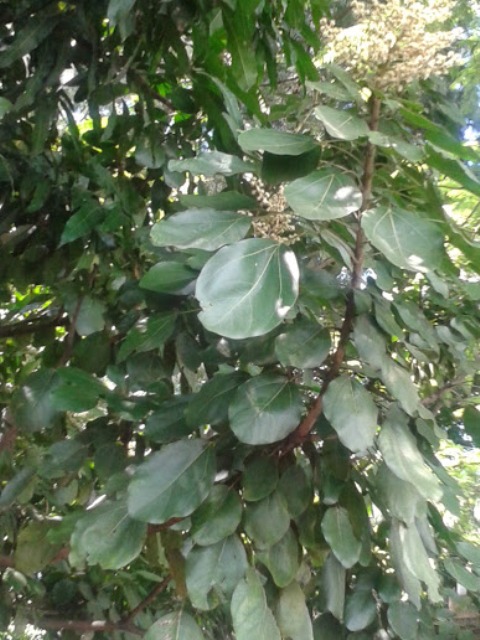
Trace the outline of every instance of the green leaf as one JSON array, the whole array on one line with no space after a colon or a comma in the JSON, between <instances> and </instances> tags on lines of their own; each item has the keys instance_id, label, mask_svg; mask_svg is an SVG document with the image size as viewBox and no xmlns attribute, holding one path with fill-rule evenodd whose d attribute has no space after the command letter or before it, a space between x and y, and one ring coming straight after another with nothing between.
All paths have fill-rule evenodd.
<instances>
[{"instance_id":1,"label":"green leaf","mask_svg":"<svg viewBox=\"0 0 480 640\"><path fill-rule=\"evenodd\" d=\"M209 251L215 251L224 245L236 242L244 238L250 228L251 222L250 218L236 213L211 209L191 209L173 215L153 226L151 233L152 243L157 246L173 246L180 249L193 248Z\"/></svg>"},{"instance_id":2,"label":"green leaf","mask_svg":"<svg viewBox=\"0 0 480 640\"><path fill-rule=\"evenodd\" d=\"M243 496L246 501L258 501L270 495L275 489L278 483L278 468L274 460L270 457L261 457L253 460L246 465L243 474Z\"/></svg>"},{"instance_id":3,"label":"green leaf","mask_svg":"<svg viewBox=\"0 0 480 640\"><path fill-rule=\"evenodd\" d=\"M408 427L408 417L395 405L389 412L382 426L378 440L378 445L386 464L395 475L401 479L411 483L426 500L439 500L442 495L441 487L437 478L425 463L422 455L419 450L415 439Z\"/></svg>"},{"instance_id":4,"label":"green leaf","mask_svg":"<svg viewBox=\"0 0 480 640\"><path fill-rule=\"evenodd\" d=\"M244 209L247 210L256 207L256 200L250 196L234 191L225 191L210 195L180 195L179 201L182 206L203 209L203 208L221 211L236 211Z\"/></svg>"},{"instance_id":5,"label":"green leaf","mask_svg":"<svg viewBox=\"0 0 480 640\"><path fill-rule=\"evenodd\" d=\"M441 602L443 599L439 592L440 580L438 575L432 565L416 526L414 525L406 526L402 523L394 521L392 525L392 530L396 529L397 533L390 532L392 541L397 534L401 556L404 566L407 571L420 581L425 583L427 587L429 599L433 602Z\"/></svg>"},{"instance_id":6,"label":"green leaf","mask_svg":"<svg viewBox=\"0 0 480 640\"><path fill-rule=\"evenodd\" d=\"M34 481L35 475L35 469L28 467L24 467L9 480L3 487L0 497L0 511L9 509L22 494L25 491L32 485L32 481Z\"/></svg>"},{"instance_id":7,"label":"green leaf","mask_svg":"<svg viewBox=\"0 0 480 640\"><path fill-rule=\"evenodd\" d=\"M297 156L316 148L317 144L315 140L309 136L270 129L253 128L247 131L241 132L238 138L238 142L244 151L258 151L262 150L277 155Z\"/></svg>"},{"instance_id":8,"label":"green leaf","mask_svg":"<svg viewBox=\"0 0 480 640\"><path fill-rule=\"evenodd\" d=\"M312 502L313 496L313 492L312 481L307 476L302 467L298 464L288 467L283 473L279 483L278 488L286 503L289 512L293 518L296 518L304 512Z\"/></svg>"},{"instance_id":9,"label":"green leaf","mask_svg":"<svg viewBox=\"0 0 480 640\"><path fill-rule=\"evenodd\" d=\"M464 541L456 543L457 550L464 558L478 567L480 567L480 546Z\"/></svg>"},{"instance_id":10,"label":"green leaf","mask_svg":"<svg viewBox=\"0 0 480 640\"><path fill-rule=\"evenodd\" d=\"M377 617L377 604L372 594L372 589L357 588L347 597L345 609L345 625L350 631L354 632L363 630L375 621Z\"/></svg>"},{"instance_id":11,"label":"green leaf","mask_svg":"<svg viewBox=\"0 0 480 640\"><path fill-rule=\"evenodd\" d=\"M99 204L92 199L89 199L74 213L68 219L60 240L60 246L73 242L78 239L84 237L101 224L106 216L106 209L99 206Z\"/></svg>"},{"instance_id":12,"label":"green leaf","mask_svg":"<svg viewBox=\"0 0 480 640\"><path fill-rule=\"evenodd\" d=\"M384 500L391 514L398 519L408 524L414 523L416 517L422 514L425 510L426 505L425 500L418 492L415 486L411 483L401 479L396 475L390 471L386 464L382 464L377 472L376 481L377 489Z\"/></svg>"},{"instance_id":13,"label":"green leaf","mask_svg":"<svg viewBox=\"0 0 480 640\"><path fill-rule=\"evenodd\" d=\"M79 336L88 336L92 334L103 330L105 326L104 314L106 310L105 304L99 300L91 298L90 296L86 296L81 299L80 306L75 310L79 311L76 314L73 305L66 305L67 310L70 317L75 323L75 329Z\"/></svg>"},{"instance_id":14,"label":"green leaf","mask_svg":"<svg viewBox=\"0 0 480 640\"><path fill-rule=\"evenodd\" d=\"M316 171L293 181L285 187L285 197L288 203L295 213L301 217L313 220L330 220L344 217L358 210L362 202L362 195L352 178L338 171L330 169Z\"/></svg>"},{"instance_id":15,"label":"green leaf","mask_svg":"<svg viewBox=\"0 0 480 640\"><path fill-rule=\"evenodd\" d=\"M134 21L130 15L136 0L109 0L107 15L108 19L113 26L118 26L123 40L131 34L134 26Z\"/></svg>"},{"instance_id":16,"label":"green leaf","mask_svg":"<svg viewBox=\"0 0 480 640\"><path fill-rule=\"evenodd\" d=\"M416 213L392 206L382 206L366 211L362 218L362 227L369 241L395 265L413 271L426 272L439 266L443 260L444 254L443 246L444 240L443 234L439 226Z\"/></svg>"},{"instance_id":17,"label":"green leaf","mask_svg":"<svg viewBox=\"0 0 480 640\"><path fill-rule=\"evenodd\" d=\"M344 627L329 613L324 613L316 618L313 624L314 636L314 640L340 640L344 638Z\"/></svg>"},{"instance_id":18,"label":"green leaf","mask_svg":"<svg viewBox=\"0 0 480 640\"><path fill-rule=\"evenodd\" d=\"M280 591L275 613L278 625L283 636L292 640L313 640L313 630L310 616L305 599L305 595L300 586L297 582L292 582L290 585Z\"/></svg>"},{"instance_id":19,"label":"green leaf","mask_svg":"<svg viewBox=\"0 0 480 640\"><path fill-rule=\"evenodd\" d=\"M385 135L377 131L370 131L368 135L369 139L372 144L386 148L392 149L405 159L412 163L416 163L421 161L424 158L425 154L424 150L419 146L414 145L394 136Z\"/></svg>"},{"instance_id":20,"label":"green leaf","mask_svg":"<svg viewBox=\"0 0 480 640\"><path fill-rule=\"evenodd\" d=\"M61 368L57 370L57 383L52 393L52 402L54 407L60 411L83 412L95 407L100 397L108 392L107 388L96 378L83 370L73 367Z\"/></svg>"},{"instance_id":21,"label":"green leaf","mask_svg":"<svg viewBox=\"0 0 480 640\"><path fill-rule=\"evenodd\" d=\"M174 331L176 318L176 313L168 312L150 316L147 320L143 319L134 327L128 332L120 347L117 360L120 362L124 361L132 352L143 352L155 349L162 349L165 343Z\"/></svg>"},{"instance_id":22,"label":"green leaf","mask_svg":"<svg viewBox=\"0 0 480 640\"><path fill-rule=\"evenodd\" d=\"M229 407L230 428L241 442L254 445L269 444L283 439L293 431L300 422L303 405L301 397L296 386L287 382L284 378L272 375L263 374L247 381L239 387Z\"/></svg>"},{"instance_id":23,"label":"green leaf","mask_svg":"<svg viewBox=\"0 0 480 640\"><path fill-rule=\"evenodd\" d=\"M239 30L238 26L235 20L231 20L224 11L223 18L228 35L227 41L232 61L231 67L233 75L238 84L239 88L243 91L248 91L256 84L258 77L258 63L255 50L252 41L246 39L246 33L242 33L243 30Z\"/></svg>"},{"instance_id":24,"label":"green leaf","mask_svg":"<svg viewBox=\"0 0 480 640\"><path fill-rule=\"evenodd\" d=\"M13 105L12 104L9 100L3 97L0 97L0 119L2 119L6 113L7 113L11 110Z\"/></svg>"},{"instance_id":25,"label":"green leaf","mask_svg":"<svg viewBox=\"0 0 480 640\"><path fill-rule=\"evenodd\" d=\"M13 42L5 48L0 54L0 68L5 68L9 67L17 60L28 54L36 48L46 39L57 25L57 20L51 16L41 16L36 14L35 19L27 21L22 29L17 33Z\"/></svg>"},{"instance_id":26,"label":"green leaf","mask_svg":"<svg viewBox=\"0 0 480 640\"><path fill-rule=\"evenodd\" d=\"M380 369L386 357L386 344L382 333L375 327L366 314L362 314L355 319L353 334L355 343L360 357L362 360L367 362L376 369Z\"/></svg>"},{"instance_id":27,"label":"green leaf","mask_svg":"<svg viewBox=\"0 0 480 640\"><path fill-rule=\"evenodd\" d=\"M362 548L361 542L354 536L351 524L346 510L338 506L328 508L322 520L321 528L325 538L337 558L345 568L349 569L358 561Z\"/></svg>"},{"instance_id":28,"label":"green leaf","mask_svg":"<svg viewBox=\"0 0 480 640\"><path fill-rule=\"evenodd\" d=\"M196 296L203 310L199 315L200 320L206 329L227 337L239 339L263 335L280 324L297 299L298 291L299 271L294 253L283 246L266 239L247 239L219 250L205 265L198 278L196 288Z\"/></svg>"},{"instance_id":29,"label":"green leaf","mask_svg":"<svg viewBox=\"0 0 480 640\"><path fill-rule=\"evenodd\" d=\"M244 576L248 566L246 554L242 543L237 536L231 536L211 546L203 547L197 547L191 550L186 559L186 583L189 597L192 604L196 609L209 610L230 596L239 582Z\"/></svg>"},{"instance_id":30,"label":"green leaf","mask_svg":"<svg viewBox=\"0 0 480 640\"><path fill-rule=\"evenodd\" d=\"M171 293L169 294L181 293L184 288L196 279L198 273L181 262L169 261L171 262L160 262L155 265L140 279L139 284L141 288L160 293Z\"/></svg>"},{"instance_id":31,"label":"green leaf","mask_svg":"<svg viewBox=\"0 0 480 640\"><path fill-rule=\"evenodd\" d=\"M52 398L52 392L55 388L57 383L56 372L50 369L41 369L29 375L13 396L11 407L13 418L17 427L24 431L29 432L40 431L54 426L60 414Z\"/></svg>"},{"instance_id":32,"label":"green leaf","mask_svg":"<svg viewBox=\"0 0 480 640\"><path fill-rule=\"evenodd\" d=\"M159 618L147 631L143 640L205 640L204 636L200 628L192 617L182 609L177 611L169 613Z\"/></svg>"},{"instance_id":33,"label":"green leaf","mask_svg":"<svg viewBox=\"0 0 480 640\"><path fill-rule=\"evenodd\" d=\"M286 533L289 528L290 522L290 517L285 504L279 492L276 491L260 501L248 504L245 510L244 525L245 531L249 537L253 540L256 546L260 548L266 548L271 546L278 542Z\"/></svg>"},{"instance_id":34,"label":"green leaf","mask_svg":"<svg viewBox=\"0 0 480 640\"><path fill-rule=\"evenodd\" d=\"M443 155L429 149L427 160L429 166L437 170L442 174L456 181L466 189L477 196L480 196L480 183L474 174L467 166L463 164L457 159L447 158Z\"/></svg>"},{"instance_id":35,"label":"green leaf","mask_svg":"<svg viewBox=\"0 0 480 640\"><path fill-rule=\"evenodd\" d=\"M190 401L191 396L178 396L171 400L162 403L161 408L150 415L147 420L145 426L145 436L155 442L163 444L179 439L191 433L195 429L191 425L187 423L185 413Z\"/></svg>"},{"instance_id":36,"label":"green leaf","mask_svg":"<svg viewBox=\"0 0 480 640\"><path fill-rule=\"evenodd\" d=\"M172 518L189 516L206 498L214 481L215 471L215 458L212 449L199 440L183 440L165 446L158 452L151 454L147 460L139 466L128 487L128 508L130 516L141 521L160 524Z\"/></svg>"},{"instance_id":37,"label":"green leaf","mask_svg":"<svg viewBox=\"0 0 480 640\"><path fill-rule=\"evenodd\" d=\"M281 364L298 368L314 368L321 365L328 355L331 347L331 340L329 331L321 327L318 323L303 318L288 327L286 331L278 336L275 341L275 352Z\"/></svg>"},{"instance_id":38,"label":"green leaf","mask_svg":"<svg viewBox=\"0 0 480 640\"><path fill-rule=\"evenodd\" d=\"M446 571L459 583L469 591L476 592L480 592L480 578L476 575L467 570L463 564L457 560L448 558L444 559L444 566Z\"/></svg>"},{"instance_id":39,"label":"green leaf","mask_svg":"<svg viewBox=\"0 0 480 640\"><path fill-rule=\"evenodd\" d=\"M290 584L295 577L300 567L301 550L294 532L289 528L286 533L279 541L263 551L258 551L256 555L260 561L268 568L276 585L281 588L285 587Z\"/></svg>"},{"instance_id":40,"label":"green leaf","mask_svg":"<svg viewBox=\"0 0 480 640\"><path fill-rule=\"evenodd\" d=\"M139 139L135 151L135 159L137 163L151 169L156 169L161 167L164 165L166 157L164 146L162 142L154 138L155 134L147 135Z\"/></svg>"},{"instance_id":41,"label":"green leaf","mask_svg":"<svg viewBox=\"0 0 480 640\"><path fill-rule=\"evenodd\" d=\"M388 390L401 406L409 415L413 416L417 415L420 403L417 388L410 378L409 373L399 365L394 362L389 356L385 356L381 368L381 378Z\"/></svg>"},{"instance_id":42,"label":"green leaf","mask_svg":"<svg viewBox=\"0 0 480 640\"><path fill-rule=\"evenodd\" d=\"M358 381L348 376L341 376L331 382L324 396L323 406L325 415L338 434L340 441L353 452L364 452L373 445L377 427L378 410L370 395Z\"/></svg>"},{"instance_id":43,"label":"green leaf","mask_svg":"<svg viewBox=\"0 0 480 640\"><path fill-rule=\"evenodd\" d=\"M231 605L231 611L236 640L271 640L281 640L280 632L271 611L268 607L265 593L258 575L253 569L249 567L245 579L239 582L233 594Z\"/></svg>"},{"instance_id":44,"label":"green leaf","mask_svg":"<svg viewBox=\"0 0 480 640\"><path fill-rule=\"evenodd\" d=\"M337 559L333 553L329 553L323 566L321 579L323 596L325 600L325 609L331 613L338 621L343 621L345 600L346 580L346 569Z\"/></svg>"},{"instance_id":45,"label":"green leaf","mask_svg":"<svg viewBox=\"0 0 480 640\"><path fill-rule=\"evenodd\" d=\"M396 575L400 584L408 595L411 602L420 610L421 606L421 595L423 591L420 580L414 574L407 565L404 558L403 538L401 534L402 526L400 521L393 519L390 531L390 551L392 562Z\"/></svg>"},{"instance_id":46,"label":"green leaf","mask_svg":"<svg viewBox=\"0 0 480 640\"><path fill-rule=\"evenodd\" d=\"M203 175L206 177L213 177L218 174L229 176L250 171L254 171L255 167L254 163L245 162L236 156L217 151L207 151L200 154L195 158L190 158L182 160L171 160L168 165L169 171L188 171L195 175Z\"/></svg>"},{"instance_id":47,"label":"green leaf","mask_svg":"<svg viewBox=\"0 0 480 640\"><path fill-rule=\"evenodd\" d=\"M216 485L212 489L208 497L198 509L192 514L192 522L191 535L194 543L203 546L211 545L221 541L234 533L240 523L242 515L242 504L237 493L223 485Z\"/></svg>"},{"instance_id":48,"label":"green leaf","mask_svg":"<svg viewBox=\"0 0 480 640\"><path fill-rule=\"evenodd\" d=\"M228 418L228 412L232 397L240 385L244 382L246 377L244 373L238 371L228 374L217 374L210 380L203 384L198 393L192 397L186 412L186 418L188 423L195 426L210 425L218 425L227 422Z\"/></svg>"},{"instance_id":49,"label":"green leaf","mask_svg":"<svg viewBox=\"0 0 480 640\"><path fill-rule=\"evenodd\" d=\"M93 565L98 563L105 569L119 569L127 565L139 555L143 546L147 529L146 524L134 520L128 515L126 502L122 501L116 502L106 502L94 509L89 510L83 517L78 520L71 538L70 562L75 566L81 566L83 562Z\"/></svg>"},{"instance_id":50,"label":"green leaf","mask_svg":"<svg viewBox=\"0 0 480 640\"><path fill-rule=\"evenodd\" d=\"M387 615L390 626L396 635L397 635L403 640L417 640L418 620L418 613L413 605L408 602L394 602L389 607L387 611Z\"/></svg>"},{"instance_id":51,"label":"green leaf","mask_svg":"<svg viewBox=\"0 0 480 640\"><path fill-rule=\"evenodd\" d=\"M324 106L316 108L314 112L316 117L323 123L327 131L332 137L344 140L354 140L369 134L369 129L367 124L362 120L349 111L334 109Z\"/></svg>"},{"instance_id":52,"label":"green leaf","mask_svg":"<svg viewBox=\"0 0 480 640\"><path fill-rule=\"evenodd\" d=\"M48 534L55 526L54 522L45 521L41 522L31 522L21 529L18 534L16 542L16 547L14 555L15 568L23 573L30 575L34 574L42 570L49 565L59 551L59 546L51 544L48 538Z\"/></svg>"},{"instance_id":53,"label":"green leaf","mask_svg":"<svg viewBox=\"0 0 480 640\"><path fill-rule=\"evenodd\" d=\"M476 447L480 446L480 412L476 408L471 406L467 406L464 411L463 418L463 422L465 430L470 437L471 437L473 442Z\"/></svg>"}]
</instances>

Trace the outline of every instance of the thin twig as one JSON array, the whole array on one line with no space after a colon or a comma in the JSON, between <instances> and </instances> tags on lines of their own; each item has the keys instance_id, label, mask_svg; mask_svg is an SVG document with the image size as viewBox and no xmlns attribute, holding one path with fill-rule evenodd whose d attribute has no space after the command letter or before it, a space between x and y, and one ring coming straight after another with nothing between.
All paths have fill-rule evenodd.
<instances>
[{"instance_id":1,"label":"thin twig","mask_svg":"<svg viewBox=\"0 0 480 640\"><path fill-rule=\"evenodd\" d=\"M332 380L338 376L342 364L345 358L345 354L355 315L355 308L354 291L361 288L363 268L365 239L361 225L362 214L369 208L372 196L372 190L375 162L376 146L369 141L366 146L365 151L361 185L362 201L356 216L357 229L352 264L351 288L347 296L345 313L336 350L333 355L330 365L320 391L305 417L288 439L286 451L290 450L307 439L323 409L323 398ZM378 131L381 102L376 96L372 96L370 106L370 118L369 127L371 131Z\"/></svg>"},{"instance_id":2,"label":"thin twig","mask_svg":"<svg viewBox=\"0 0 480 640\"><path fill-rule=\"evenodd\" d=\"M164 592L171 580L171 576L167 576L161 583L157 584L145 598L126 616L121 620L122 624L130 624L134 620L136 616L144 610L151 604L152 604L159 595Z\"/></svg>"},{"instance_id":3,"label":"thin twig","mask_svg":"<svg viewBox=\"0 0 480 640\"><path fill-rule=\"evenodd\" d=\"M67 322L67 320L63 318L54 317L52 318L40 318L7 324L0 326L0 338L11 338L36 332L50 327L65 326Z\"/></svg>"}]
</instances>

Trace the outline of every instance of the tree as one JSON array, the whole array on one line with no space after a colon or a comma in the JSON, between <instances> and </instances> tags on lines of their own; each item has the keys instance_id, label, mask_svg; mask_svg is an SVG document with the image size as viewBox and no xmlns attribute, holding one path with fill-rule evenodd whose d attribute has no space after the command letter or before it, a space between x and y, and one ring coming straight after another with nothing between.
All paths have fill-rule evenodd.
<instances>
[{"instance_id":1,"label":"tree","mask_svg":"<svg viewBox=\"0 0 480 640\"><path fill-rule=\"evenodd\" d=\"M178 638L329 639L463 637L454 629L443 603L457 581L475 595L480 587L479 550L444 523L444 513L458 511L457 486L435 453L444 438L478 446L479 245L474 236L479 215L468 199L480 195L477 149L462 142L471 90L467 72L447 50L460 36L452 28L475 20L468 7L458 14L440 1L362 5L320 0L279 2L109 0L92 3L23 0L0 3L2 21L0 163L3 198L0 234L4 259L0 264L2 311L0 364L2 413L0 523L2 538L0 609L3 628L31 623L51 637ZM463 56L475 63L475 34L463 32ZM360 29L372 48L367 56L351 45ZM434 39L429 32L431 16L439 20Z\"/></svg>"}]
</instances>

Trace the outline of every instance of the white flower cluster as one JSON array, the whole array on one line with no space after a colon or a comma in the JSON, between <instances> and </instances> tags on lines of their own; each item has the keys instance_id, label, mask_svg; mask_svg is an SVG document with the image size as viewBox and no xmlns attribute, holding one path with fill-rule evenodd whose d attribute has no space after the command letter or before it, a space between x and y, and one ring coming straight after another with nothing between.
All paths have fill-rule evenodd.
<instances>
[{"instance_id":1,"label":"white flower cluster","mask_svg":"<svg viewBox=\"0 0 480 640\"><path fill-rule=\"evenodd\" d=\"M263 181L253 176L250 181L252 193L256 198L260 208L265 212L260 215L253 215L252 224L254 235L256 237L268 238L281 244L290 245L298 241L300 238L296 232L292 215L285 211L287 205L283 190L283 184L276 188L267 188Z\"/></svg>"},{"instance_id":2,"label":"white flower cluster","mask_svg":"<svg viewBox=\"0 0 480 640\"><path fill-rule=\"evenodd\" d=\"M449 49L462 34L462 29L442 30L432 28L444 22L451 16L452 0L359 0L352 0L351 6L357 23L353 26L345 29L337 27L334 22L323 18L320 24L321 35L328 49L323 61L334 62L350 71L355 79L365 83L371 88L386 91L400 91L412 81L446 73L452 66L462 63L460 56Z\"/></svg>"}]
</instances>

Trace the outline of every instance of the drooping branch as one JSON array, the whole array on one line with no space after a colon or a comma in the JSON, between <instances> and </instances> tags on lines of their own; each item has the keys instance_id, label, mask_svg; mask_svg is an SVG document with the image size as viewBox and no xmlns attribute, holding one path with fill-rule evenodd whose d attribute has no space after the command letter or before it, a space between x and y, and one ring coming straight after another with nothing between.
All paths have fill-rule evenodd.
<instances>
[{"instance_id":1,"label":"drooping branch","mask_svg":"<svg viewBox=\"0 0 480 640\"><path fill-rule=\"evenodd\" d=\"M340 332L338 342L320 392L311 406L306 416L289 438L289 448L300 444L308 437L323 409L323 398L332 380L338 376L342 364L345 358L345 354L355 315L355 304L354 293L361 287L363 270L365 237L361 225L363 213L369 208L372 197L372 190L375 165L376 146L368 140L366 145L361 182L362 203L356 214L356 221L357 227L355 241L355 246L352 259L351 280L351 288L347 295L345 313ZM373 94L370 103L370 114L369 127L371 131L378 131L381 105L380 99Z\"/></svg>"},{"instance_id":2,"label":"drooping branch","mask_svg":"<svg viewBox=\"0 0 480 640\"><path fill-rule=\"evenodd\" d=\"M167 576L163 581L156 585L146 597L122 620L123 624L128 624L132 622L139 613L140 613L153 603L158 596L163 592L164 592L171 580L171 576Z\"/></svg>"},{"instance_id":3,"label":"drooping branch","mask_svg":"<svg viewBox=\"0 0 480 640\"><path fill-rule=\"evenodd\" d=\"M27 335L43 329L54 327L64 327L68 322L66 318L52 317L40 318L7 324L0 326L0 339L5 338L11 338L24 335Z\"/></svg>"}]
</instances>

